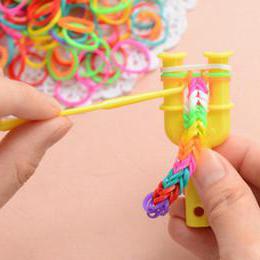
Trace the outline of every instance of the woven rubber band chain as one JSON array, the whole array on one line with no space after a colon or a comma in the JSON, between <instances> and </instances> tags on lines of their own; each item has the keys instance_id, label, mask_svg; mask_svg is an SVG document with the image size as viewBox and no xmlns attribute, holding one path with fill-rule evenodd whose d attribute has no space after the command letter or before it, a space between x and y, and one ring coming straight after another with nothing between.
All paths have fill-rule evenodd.
<instances>
[{"instance_id":1,"label":"woven rubber band chain","mask_svg":"<svg viewBox=\"0 0 260 260\"><path fill-rule=\"evenodd\" d=\"M185 94L184 126L185 129L180 141L178 155L176 161L166 177L160 183L153 193L148 194L144 200L143 205L144 208L150 218L155 218L159 216L163 216L168 213L170 205L182 194L190 178L194 173L196 169L196 163L199 157L201 148L203 144L207 125L207 115L209 95L206 79L199 77L194 77L188 81L188 90Z\"/></svg>"},{"instance_id":2,"label":"woven rubber band chain","mask_svg":"<svg viewBox=\"0 0 260 260\"><path fill-rule=\"evenodd\" d=\"M66 107L73 107L91 103L96 100L111 98L130 92L133 88L138 78L144 74L159 67L159 61L156 54L174 47L179 41L187 26L187 21L186 17L187 11L195 6L197 0L100 0L45 0L0 0L0 67L6 64L5 69L7 75L14 79L23 81L36 87L41 91L53 96Z\"/></svg>"}]
</instances>

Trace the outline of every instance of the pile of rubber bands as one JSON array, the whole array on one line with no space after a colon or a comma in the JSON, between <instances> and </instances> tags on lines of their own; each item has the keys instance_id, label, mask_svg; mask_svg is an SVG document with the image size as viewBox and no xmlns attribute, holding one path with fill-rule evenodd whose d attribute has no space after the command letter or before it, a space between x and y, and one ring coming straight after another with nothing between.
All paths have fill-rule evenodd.
<instances>
[{"instance_id":1,"label":"pile of rubber bands","mask_svg":"<svg viewBox=\"0 0 260 260\"><path fill-rule=\"evenodd\" d=\"M159 46L167 41L169 27L168 22L164 15L164 0L158 0L39 0L0 0L0 66L4 68L7 75L13 79L25 82L36 87L43 85L50 77L54 82L54 96L65 106L71 107L83 104L100 88L105 88L123 77L136 77L149 71L151 67L151 61L150 50ZM64 82L74 80L83 87L84 93L79 100L70 101L61 95ZM142 58L142 62L137 63L138 59L130 59L133 51L138 53Z\"/></svg>"}]
</instances>

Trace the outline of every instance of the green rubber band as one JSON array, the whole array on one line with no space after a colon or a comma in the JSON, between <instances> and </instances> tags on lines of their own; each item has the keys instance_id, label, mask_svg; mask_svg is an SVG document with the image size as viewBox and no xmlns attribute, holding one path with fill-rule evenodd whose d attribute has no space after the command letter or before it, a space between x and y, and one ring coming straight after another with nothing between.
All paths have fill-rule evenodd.
<instances>
[{"instance_id":1,"label":"green rubber band","mask_svg":"<svg viewBox=\"0 0 260 260\"><path fill-rule=\"evenodd\" d=\"M112 84L118 80L121 75L121 72L119 68L118 67L114 75L108 79L104 85L107 85ZM103 77L97 76L99 75L95 75L91 77L93 78L92 79L97 83L101 83L103 81Z\"/></svg>"},{"instance_id":2,"label":"green rubber band","mask_svg":"<svg viewBox=\"0 0 260 260\"><path fill-rule=\"evenodd\" d=\"M53 52L53 50L51 50L47 52L46 61L46 65L50 75L54 80L59 81L64 81L72 79L76 73L79 66L79 62L77 50L70 48L69 50L72 55L74 62L73 68L69 74L64 76L65 75L61 76L56 75L54 71L52 69L52 63L51 59Z\"/></svg>"},{"instance_id":3,"label":"green rubber band","mask_svg":"<svg viewBox=\"0 0 260 260\"><path fill-rule=\"evenodd\" d=\"M208 77L217 78L228 78L232 76L232 73L228 71L224 72L208 72L207 75Z\"/></svg>"},{"instance_id":4,"label":"green rubber band","mask_svg":"<svg viewBox=\"0 0 260 260\"><path fill-rule=\"evenodd\" d=\"M209 72L205 74L209 77L216 78L227 78L231 77L232 73L228 71L225 71L221 72ZM188 72L163 72L161 75L161 77L168 77L175 78L179 78L181 79L186 77ZM201 73L199 72L192 74L192 77L201 77Z\"/></svg>"},{"instance_id":5,"label":"green rubber band","mask_svg":"<svg viewBox=\"0 0 260 260\"><path fill-rule=\"evenodd\" d=\"M122 1L118 4L111 7L105 7L98 4L94 4L93 0L90 1L90 6L94 13L99 15L103 15L108 14L118 13L123 10L130 6L132 4L132 0L124 0Z\"/></svg>"},{"instance_id":6,"label":"green rubber band","mask_svg":"<svg viewBox=\"0 0 260 260\"><path fill-rule=\"evenodd\" d=\"M102 63L99 67L94 70L92 69L91 64L91 53L87 53L86 55L85 64L86 71L80 73L81 76L84 77L92 77L96 75L103 70L106 64L103 61ZM110 56L111 49L107 42L102 39L100 41L100 46L104 46L105 52L105 56L108 57Z\"/></svg>"},{"instance_id":7,"label":"green rubber band","mask_svg":"<svg viewBox=\"0 0 260 260\"><path fill-rule=\"evenodd\" d=\"M62 31L64 38L67 43L73 47L74 47L80 50L94 51L95 50L99 47L100 41L99 37L93 32L89 33L89 34L91 38L94 42L94 44L82 44L75 41L68 35L68 30L64 28L63 27Z\"/></svg>"},{"instance_id":8,"label":"green rubber band","mask_svg":"<svg viewBox=\"0 0 260 260\"><path fill-rule=\"evenodd\" d=\"M178 78L185 78L187 76L187 72L163 72L161 75L161 77L165 77Z\"/></svg>"}]
</instances>

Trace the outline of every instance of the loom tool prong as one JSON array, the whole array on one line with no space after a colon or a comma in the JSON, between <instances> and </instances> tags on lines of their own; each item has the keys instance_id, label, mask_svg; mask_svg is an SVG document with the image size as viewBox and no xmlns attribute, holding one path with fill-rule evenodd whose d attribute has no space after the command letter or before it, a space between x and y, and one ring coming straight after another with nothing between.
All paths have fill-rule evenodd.
<instances>
[{"instance_id":1,"label":"loom tool prong","mask_svg":"<svg viewBox=\"0 0 260 260\"><path fill-rule=\"evenodd\" d=\"M184 87L185 86L179 86L174 89L166 89L158 91L151 92L134 95L115 98L103 101L98 103L83 107L72 108L70 109L62 110L60 114L62 116L67 116L80 114L94 111L104 109L112 109L120 107L138 103L159 98L161 98L179 93L181 93ZM0 131L7 131L24 124L29 121L22 119L17 118L13 119L2 119L0 122Z\"/></svg>"}]
</instances>

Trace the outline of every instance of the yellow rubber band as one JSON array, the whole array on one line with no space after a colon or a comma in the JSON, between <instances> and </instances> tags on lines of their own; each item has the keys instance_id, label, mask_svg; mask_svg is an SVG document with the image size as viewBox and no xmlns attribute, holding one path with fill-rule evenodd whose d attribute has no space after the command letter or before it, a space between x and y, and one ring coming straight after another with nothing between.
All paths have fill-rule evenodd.
<instances>
[{"instance_id":1,"label":"yellow rubber band","mask_svg":"<svg viewBox=\"0 0 260 260\"><path fill-rule=\"evenodd\" d=\"M39 29L33 29L33 27L30 23L28 26L28 33L33 36L36 36L41 35L47 33L48 33L48 31L58 23L58 21L61 17L61 9L59 9L57 13L51 22L44 27L43 27Z\"/></svg>"}]
</instances>

